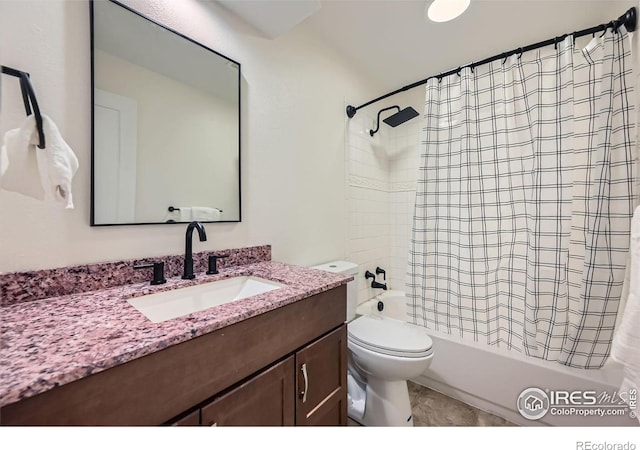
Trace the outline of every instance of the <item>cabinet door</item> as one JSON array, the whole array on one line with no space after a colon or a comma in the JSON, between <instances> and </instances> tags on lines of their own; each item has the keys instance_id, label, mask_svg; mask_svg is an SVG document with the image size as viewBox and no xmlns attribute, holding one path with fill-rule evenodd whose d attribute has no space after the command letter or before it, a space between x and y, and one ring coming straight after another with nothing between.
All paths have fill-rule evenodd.
<instances>
[{"instance_id":1,"label":"cabinet door","mask_svg":"<svg viewBox=\"0 0 640 450\"><path fill-rule=\"evenodd\" d=\"M170 424L172 426L200 426L200 411L199 409L177 420Z\"/></svg>"},{"instance_id":2,"label":"cabinet door","mask_svg":"<svg viewBox=\"0 0 640 450\"><path fill-rule=\"evenodd\" d=\"M273 426L294 425L294 407L295 403L294 394L294 357L291 356L285 360L260 373L238 387L216 399L201 409L202 426Z\"/></svg>"},{"instance_id":3,"label":"cabinet door","mask_svg":"<svg viewBox=\"0 0 640 450\"><path fill-rule=\"evenodd\" d=\"M296 353L296 390L297 394L296 411L296 425L325 425L334 426L347 424L347 389L346 384L347 358L346 324L320 339L310 344Z\"/></svg>"}]
</instances>

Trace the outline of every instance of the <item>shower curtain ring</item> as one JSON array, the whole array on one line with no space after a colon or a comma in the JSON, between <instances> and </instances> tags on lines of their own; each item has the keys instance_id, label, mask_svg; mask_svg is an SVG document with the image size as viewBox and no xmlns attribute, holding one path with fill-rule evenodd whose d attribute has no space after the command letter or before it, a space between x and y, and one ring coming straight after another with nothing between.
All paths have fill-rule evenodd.
<instances>
[{"instance_id":1,"label":"shower curtain ring","mask_svg":"<svg viewBox=\"0 0 640 450\"><path fill-rule=\"evenodd\" d=\"M569 34L565 34L561 36L559 36L554 38L554 48L557 49L558 47L558 43L562 42L568 35Z\"/></svg>"},{"instance_id":2,"label":"shower curtain ring","mask_svg":"<svg viewBox=\"0 0 640 450\"><path fill-rule=\"evenodd\" d=\"M456 73L459 76L461 76L461 71L462 67L460 66L459 66Z\"/></svg>"},{"instance_id":3,"label":"shower curtain ring","mask_svg":"<svg viewBox=\"0 0 640 450\"><path fill-rule=\"evenodd\" d=\"M604 24L602 25L603 29L602 31L603 31L601 35L598 37L603 38L606 33L608 26L609 28L610 23L606 24Z\"/></svg>"},{"instance_id":4,"label":"shower curtain ring","mask_svg":"<svg viewBox=\"0 0 640 450\"><path fill-rule=\"evenodd\" d=\"M522 47L521 47L517 49L518 53L518 60L520 60L522 56L523 52L523 51Z\"/></svg>"},{"instance_id":5,"label":"shower curtain ring","mask_svg":"<svg viewBox=\"0 0 640 450\"><path fill-rule=\"evenodd\" d=\"M502 56L503 57L502 64L504 65L508 58L508 57L507 53L502 53L501 57Z\"/></svg>"}]
</instances>

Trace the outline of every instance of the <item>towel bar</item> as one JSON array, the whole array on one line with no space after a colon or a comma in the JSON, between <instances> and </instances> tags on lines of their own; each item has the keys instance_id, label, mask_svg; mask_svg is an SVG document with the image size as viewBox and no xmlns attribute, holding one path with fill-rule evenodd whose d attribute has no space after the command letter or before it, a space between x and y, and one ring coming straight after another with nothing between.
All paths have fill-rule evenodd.
<instances>
[{"instance_id":1,"label":"towel bar","mask_svg":"<svg viewBox=\"0 0 640 450\"><path fill-rule=\"evenodd\" d=\"M168 209L169 212L180 211L180 208L172 207L174 206L169 206ZM222 213L224 211L218 208L214 208L221 212Z\"/></svg>"}]
</instances>

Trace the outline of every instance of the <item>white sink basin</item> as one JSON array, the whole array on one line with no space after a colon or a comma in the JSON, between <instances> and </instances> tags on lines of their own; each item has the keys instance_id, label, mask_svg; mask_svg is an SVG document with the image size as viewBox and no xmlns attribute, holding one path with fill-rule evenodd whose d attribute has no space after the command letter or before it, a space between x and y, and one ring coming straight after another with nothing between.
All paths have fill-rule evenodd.
<instances>
[{"instance_id":1,"label":"white sink basin","mask_svg":"<svg viewBox=\"0 0 640 450\"><path fill-rule=\"evenodd\" d=\"M239 300L281 288L283 285L269 280L250 276L241 276L222 280L138 297L126 300L135 308L153 322L157 323L224 304Z\"/></svg>"}]
</instances>

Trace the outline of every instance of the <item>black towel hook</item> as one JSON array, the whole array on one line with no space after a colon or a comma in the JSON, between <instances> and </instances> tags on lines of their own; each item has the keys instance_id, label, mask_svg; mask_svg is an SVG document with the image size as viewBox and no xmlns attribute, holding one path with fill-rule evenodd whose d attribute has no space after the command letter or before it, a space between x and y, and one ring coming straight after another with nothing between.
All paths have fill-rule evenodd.
<instances>
[{"instance_id":1,"label":"black towel hook","mask_svg":"<svg viewBox=\"0 0 640 450\"><path fill-rule=\"evenodd\" d=\"M39 136L39 140L38 147L42 149L45 148L45 138L43 130L43 122L42 117L36 97L27 72L20 71L6 66L1 66L1 73L19 78L24 105L27 116L32 115L32 109L35 117L36 125Z\"/></svg>"}]
</instances>

